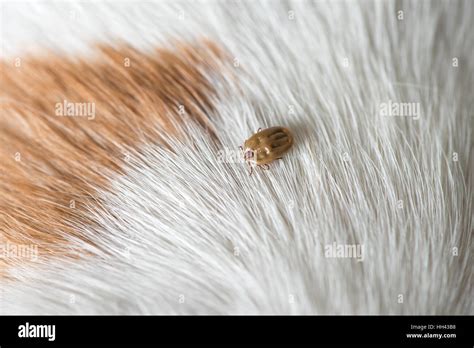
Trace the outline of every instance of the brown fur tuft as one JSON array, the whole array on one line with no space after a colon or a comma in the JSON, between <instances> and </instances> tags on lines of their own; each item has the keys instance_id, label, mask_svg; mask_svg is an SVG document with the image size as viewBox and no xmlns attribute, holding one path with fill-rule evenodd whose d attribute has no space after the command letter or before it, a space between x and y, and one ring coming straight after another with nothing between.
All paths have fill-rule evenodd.
<instances>
[{"instance_id":1,"label":"brown fur tuft","mask_svg":"<svg viewBox=\"0 0 474 348\"><path fill-rule=\"evenodd\" d=\"M0 171L0 230L5 243L38 245L39 257L47 255L69 256L68 236L84 237L76 234L73 225L96 223L83 213L84 203L94 201L97 188L107 188L108 181L106 173L120 172L124 159L123 148L139 146L141 142L160 142L160 130L176 134L175 122L180 120L179 105L184 105L187 114L207 128L208 122L205 110L212 109L210 98L215 92L204 74L209 64L218 64L223 57L221 50L214 44L206 41L196 45L177 43L173 49L159 49L152 53L144 53L127 46L118 47L100 46L96 58L74 59L52 54L45 57L25 57L19 67L8 61L1 62ZM95 103L95 117L72 117L56 115L56 105L65 101L73 103Z\"/></svg>"}]
</instances>

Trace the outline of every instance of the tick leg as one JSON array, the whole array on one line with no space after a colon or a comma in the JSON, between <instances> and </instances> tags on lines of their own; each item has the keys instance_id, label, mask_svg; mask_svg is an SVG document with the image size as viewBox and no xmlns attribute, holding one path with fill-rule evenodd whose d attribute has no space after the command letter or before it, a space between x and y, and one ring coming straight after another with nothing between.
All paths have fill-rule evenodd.
<instances>
[{"instance_id":1,"label":"tick leg","mask_svg":"<svg viewBox=\"0 0 474 348\"><path fill-rule=\"evenodd\" d=\"M250 171L249 176L251 176L253 172L253 168L249 163Z\"/></svg>"},{"instance_id":2,"label":"tick leg","mask_svg":"<svg viewBox=\"0 0 474 348\"><path fill-rule=\"evenodd\" d=\"M265 170L269 170L269 165L267 164L263 164L263 165L258 166L265 169Z\"/></svg>"},{"instance_id":3,"label":"tick leg","mask_svg":"<svg viewBox=\"0 0 474 348\"><path fill-rule=\"evenodd\" d=\"M263 129L261 128L260 128L256 131L259 132Z\"/></svg>"},{"instance_id":4,"label":"tick leg","mask_svg":"<svg viewBox=\"0 0 474 348\"><path fill-rule=\"evenodd\" d=\"M243 151L243 147L241 146L239 146L239 148L242 152Z\"/></svg>"}]
</instances>

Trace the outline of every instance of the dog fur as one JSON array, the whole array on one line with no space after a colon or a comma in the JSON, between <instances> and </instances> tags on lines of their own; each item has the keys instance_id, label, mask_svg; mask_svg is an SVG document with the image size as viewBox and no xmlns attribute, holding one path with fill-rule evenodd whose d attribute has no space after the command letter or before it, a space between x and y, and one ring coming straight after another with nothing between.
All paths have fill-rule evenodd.
<instances>
[{"instance_id":1,"label":"dog fur","mask_svg":"<svg viewBox=\"0 0 474 348\"><path fill-rule=\"evenodd\" d=\"M472 88L474 81L472 22L474 7L471 1L173 1L110 3L54 2L2 3L2 41L0 226L4 244L38 246L37 259L3 257L0 291L0 313L32 314L473 314L472 292ZM259 127L286 126L294 133L295 145L284 159L250 176L236 149ZM93 103L95 117L60 117L54 112L58 103Z\"/></svg>"}]
</instances>

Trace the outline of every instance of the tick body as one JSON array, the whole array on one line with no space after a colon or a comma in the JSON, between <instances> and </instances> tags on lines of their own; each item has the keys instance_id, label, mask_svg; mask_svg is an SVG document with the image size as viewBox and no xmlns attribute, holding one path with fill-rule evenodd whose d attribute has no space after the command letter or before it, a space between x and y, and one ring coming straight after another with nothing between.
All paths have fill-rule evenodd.
<instances>
[{"instance_id":1,"label":"tick body","mask_svg":"<svg viewBox=\"0 0 474 348\"><path fill-rule=\"evenodd\" d=\"M261 130L260 129L244 142L244 148L240 147L244 152L244 159L249 165L251 169L250 176L252 173L252 165L263 166L268 168L268 164L282 157L293 145L293 136L289 129L282 127L272 127Z\"/></svg>"}]
</instances>

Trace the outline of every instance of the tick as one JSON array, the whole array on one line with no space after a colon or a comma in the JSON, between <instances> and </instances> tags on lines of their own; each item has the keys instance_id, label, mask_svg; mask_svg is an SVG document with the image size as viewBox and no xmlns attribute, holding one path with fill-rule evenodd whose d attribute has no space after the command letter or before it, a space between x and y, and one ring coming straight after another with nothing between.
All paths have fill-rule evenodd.
<instances>
[{"instance_id":1,"label":"tick","mask_svg":"<svg viewBox=\"0 0 474 348\"><path fill-rule=\"evenodd\" d=\"M269 169L268 164L278 159L281 159L284 154L289 151L293 144L293 136L289 129L277 126L259 130L244 142L244 146L239 148L244 152L244 159L250 167L249 177L253 171L253 165Z\"/></svg>"}]
</instances>

